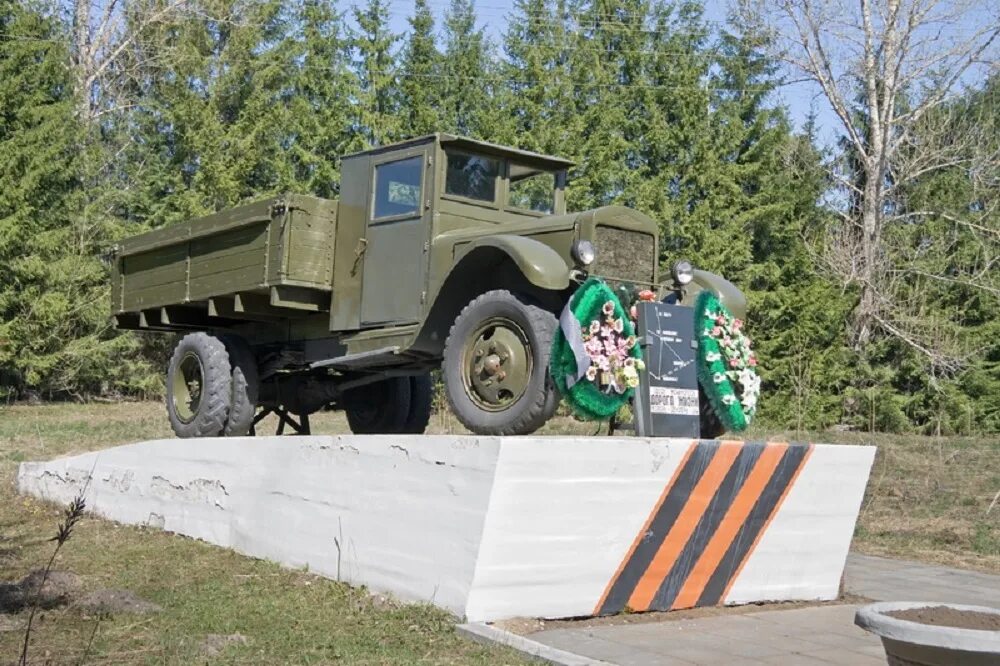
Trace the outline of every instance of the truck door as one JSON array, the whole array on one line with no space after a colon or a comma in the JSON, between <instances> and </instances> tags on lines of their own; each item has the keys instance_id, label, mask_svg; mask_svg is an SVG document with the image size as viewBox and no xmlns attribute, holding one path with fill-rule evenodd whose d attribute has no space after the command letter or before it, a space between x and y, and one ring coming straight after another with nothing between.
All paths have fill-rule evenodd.
<instances>
[{"instance_id":1,"label":"truck door","mask_svg":"<svg viewBox=\"0 0 1000 666\"><path fill-rule=\"evenodd\" d=\"M361 303L361 322L363 326L378 324L416 322L421 317L426 286L427 254L432 211L430 203L433 172L429 152L434 146L422 146L374 159L366 228Z\"/></svg>"}]
</instances>

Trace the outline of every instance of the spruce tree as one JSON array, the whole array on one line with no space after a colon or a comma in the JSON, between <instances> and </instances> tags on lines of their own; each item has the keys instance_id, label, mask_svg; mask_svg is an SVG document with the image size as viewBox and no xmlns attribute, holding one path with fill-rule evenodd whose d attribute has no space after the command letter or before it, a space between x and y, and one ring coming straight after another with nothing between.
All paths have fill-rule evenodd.
<instances>
[{"instance_id":1,"label":"spruce tree","mask_svg":"<svg viewBox=\"0 0 1000 666\"><path fill-rule=\"evenodd\" d=\"M416 0L413 15L409 20L410 30L402 57L400 72L400 102L403 119L402 134L410 136L424 135L442 129L442 99L446 90L442 70L443 61L435 43L434 20L426 0Z\"/></svg>"},{"instance_id":2,"label":"spruce tree","mask_svg":"<svg viewBox=\"0 0 1000 666\"><path fill-rule=\"evenodd\" d=\"M476 27L476 14L471 0L453 0L444 18L444 50L441 71L441 121L445 130L458 134L484 138L483 127L485 123L484 115L491 105L487 95L488 77L488 60L487 45L483 30Z\"/></svg>"},{"instance_id":3,"label":"spruce tree","mask_svg":"<svg viewBox=\"0 0 1000 666\"><path fill-rule=\"evenodd\" d=\"M645 105L641 97L648 82L648 66L650 33L650 8L646 2L621 3L610 0L591 0L578 9L579 27L573 49L574 78L579 82L576 92L578 121L577 138L579 163L570 187L569 200L575 207L586 208L612 204L635 204L637 185L648 172L637 151L637 138L643 134L645 117L655 109Z\"/></svg>"},{"instance_id":4,"label":"spruce tree","mask_svg":"<svg viewBox=\"0 0 1000 666\"><path fill-rule=\"evenodd\" d=\"M356 129L365 147L381 146L401 138L401 125L399 121L398 92L395 70L393 48L400 37L391 31L389 24L389 4L384 0L369 0L363 8L354 7L354 16L359 28L351 40L356 54L355 67L360 87L356 107Z\"/></svg>"},{"instance_id":5,"label":"spruce tree","mask_svg":"<svg viewBox=\"0 0 1000 666\"><path fill-rule=\"evenodd\" d=\"M579 44L573 27L575 9L565 0L517 0L504 40L504 48L507 58L503 71L506 87L501 103L511 122L506 131L505 139L525 149L575 158L581 145L583 123L578 112L577 87L584 70L574 68L574 57Z\"/></svg>"},{"instance_id":6,"label":"spruce tree","mask_svg":"<svg viewBox=\"0 0 1000 666\"><path fill-rule=\"evenodd\" d=\"M332 4L325 0L305 0L298 5L296 22L302 35L294 44L294 56L288 84L291 89L285 132L289 159L292 165L294 182L290 189L323 197L335 198L339 182L339 157L360 148L358 138L352 130L353 101L358 95L357 79L351 68L350 43L343 27L344 15L336 12Z\"/></svg>"},{"instance_id":7,"label":"spruce tree","mask_svg":"<svg viewBox=\"0 0 1000 666\"><path fill-rule=\"evenodd\" d=\"M52 398L83 397L96 394L155 390L148 367L135 357L136 339L115 335L110 326L107 270L98 257L116 233L106 217L88 218L93 195L85 189L89 163L106 164L105 157L86 140L90 130L79 123L72 87L67 35L58 20L37 4L0 2L0 150L5 157L0 163L0 396L17 398L30 393Z\"/></svg>"}]
</instances>

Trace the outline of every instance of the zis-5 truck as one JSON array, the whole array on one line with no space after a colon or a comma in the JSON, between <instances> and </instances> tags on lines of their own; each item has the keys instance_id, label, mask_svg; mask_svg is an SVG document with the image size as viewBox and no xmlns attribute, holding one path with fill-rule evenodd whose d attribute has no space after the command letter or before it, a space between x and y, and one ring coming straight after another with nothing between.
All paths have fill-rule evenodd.
<instances>
[{"instance_id":1,"label":"zis-5 truck","mask_svg":"<svg viewBox=\"0 0 1000 666\"><path fill-rule=\"evenodd\" d=\"M430 371L440 368L446 399L458 420L475 434L516 435L533 432L555 413L559 399L547 369L557 318L580 281L593 274L619 285L657 289L680 304L692 304L698 291L710 288L739 316L746 310L742 294L728 281L678 260L662 285L658 277L660 250L657 223L642 213L616 205L567 214L565 192L570 161L445 134L436 134L343 157L338 201L292 194L263 200L126 239L113 250L112 310L118 328L182 333L167 369L166 406L172 428L179 437L251 435L261 418L275 412L283 429L309 433L309 414L328 408L343 409L354 433L422 433L428 424L434 393Z\"/></svg>"}]
</instances>

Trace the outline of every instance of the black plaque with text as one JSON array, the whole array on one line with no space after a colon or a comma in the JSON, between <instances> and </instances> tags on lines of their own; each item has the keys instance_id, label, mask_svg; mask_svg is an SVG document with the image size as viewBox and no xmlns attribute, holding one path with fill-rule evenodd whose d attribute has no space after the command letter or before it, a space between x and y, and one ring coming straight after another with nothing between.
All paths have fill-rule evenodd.
<instances>
[{"instance_id":1,"label":"black plaque with text","mask_svg":"<svg viewBox=\"0 0 1000 666\"><path fill-rule=\"evenodd\" d=\"M634 404L636 434L640 436L679 437L699 438L700 433L698 380L696 370L696 344L694 335L693 308L659 302L639 302L638 307L638 340L642 347L645 369L640 372L640 381Z\"/></svg>"}]
</instances>

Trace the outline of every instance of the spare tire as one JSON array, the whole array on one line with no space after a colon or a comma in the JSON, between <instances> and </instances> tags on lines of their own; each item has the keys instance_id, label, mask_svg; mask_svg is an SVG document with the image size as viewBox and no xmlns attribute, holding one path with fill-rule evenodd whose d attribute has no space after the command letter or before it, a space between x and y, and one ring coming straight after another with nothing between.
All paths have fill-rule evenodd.
<instances>
[{"instance_id":1,"label":"spare tire","mask_svg":"<svg viewBox=\"0 0 1000 666\"><path fill-rule=\"evenodd\" d=\"M168 365L166 399L167 412L172 429L179 438L215 437L223 434L232 404L232 370L226 346L219 338L203 332L189 334L182 338L175 349Z\"/></svg>"}]
</instances>

